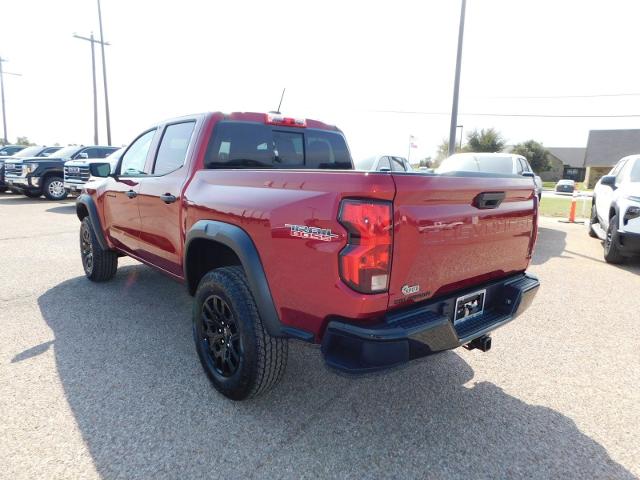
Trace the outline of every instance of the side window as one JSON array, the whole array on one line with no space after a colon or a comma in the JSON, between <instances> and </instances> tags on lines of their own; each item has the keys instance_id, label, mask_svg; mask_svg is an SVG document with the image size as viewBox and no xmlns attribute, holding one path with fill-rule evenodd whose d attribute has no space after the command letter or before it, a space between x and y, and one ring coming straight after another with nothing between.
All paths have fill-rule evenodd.
<instances>
[{"instance_id":1,"label":"side window","mask_svg":"<svg viewBox=\"0 0 640 480\"><path fill-rule=\"evenodd\" d=\"M112 149L106 148L100 148L99 147L97 157L95 158L105 158L116 150Z\"/></svg>"},{"instance_id":2,"label":"side window","mask_svg":"<svg viewBox=\"0 0 640 480\"><path fill-rule=\"evenodd\" d=\"M525 171L526 171L524 167L524 162L519 158L515 158L516 164L516 173L518 174L522 174L524 170Z\"/></svg>"},{"instance_id":3,"label":"side window","mask_svg":"<svg viewBox=\"0 0 640 480\"><path fill-rule=\"evenodd\" d=\"M629 181L632 182L640 182L640 158L637 158L636 160L632 162L633 164L632 168L630 168Z\"/></svg>"},{"instance_id":4,"label":"side window","mask_svg":"<svg viewBox=\"0 0 640 480\"><path fill-rule=\"evenodd\" d=\"M519 159L522 164L523 171L526 172L532 172L532 170L527 160L521 158Z\"/></svg>"},{"instance_id":5,"label":"side window","mask_svg":"<svg viewBox=\"0 0 640 480\"><path fill-rule=\"evenodd\" d=\"M100 158L101 149L97 148L86 148L77 153L75 157L76 158L84 158L84 154L86 154L86 158Z\"/></svg>"},{"instance_id":6,"label":"side window","mask_svg":"<svg viewBox=\"0 0 640 480\"><path fill-rule=\"evenodd\" d=\"M618 184L622 182L628 178L633 166L633 160L629 160L627 161L626 161L624 166L619 170L616 176L616 184Z\"/></svg>"},{"instance_id":7,"label":"side window","mask_svg":"<svg viewBox=\"0 0 640 480\"><path fill-rule=\"evenodd\" d=\"M154 129L145 133L136 139L122 157L119 170L121 176L136 176L145 174L144 169L148 153L156 130Z\"/></svg>"},{"instance_id":8,"label":"side window","mask_svg":"<svg viewBox=\"0 0 640 480\"><path fill-rule=\"evenodd\" d=\"M168 125L165 129L158 150L153 171L157 175L163 175L171 172L181 167L184 163L186 158L186 154L195 125L194 121Z\"/></svg>"},{"instance_id":9,"label":"side window","mask_svg":"<svg viewBox=\"0 0 640 480\"><path fill-rule=\"evenodd\" d=\"M384 171L382 170L390 171L391 169L391 165L389 159L389 157L385 156L381 157L378 163L377 171Z\"/></svg>"}]
</instances>

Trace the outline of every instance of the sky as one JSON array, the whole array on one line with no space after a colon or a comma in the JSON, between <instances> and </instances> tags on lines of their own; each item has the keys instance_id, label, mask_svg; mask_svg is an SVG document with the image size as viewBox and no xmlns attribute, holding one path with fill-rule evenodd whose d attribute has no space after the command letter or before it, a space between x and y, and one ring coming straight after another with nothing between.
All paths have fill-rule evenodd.
<instances>
[{"instance_id":1,"label":"sky","mask_svg":"<svg viewBox=\"0 0 640 480\"><path fill-rule=\"evenodd\" d=\"M411 150L411 161L433 155L449 131L460 8L460 0L384 1L252 1L182 0L178 2L143 0L102 0L106 56L113 145L124 145L150 125L175 116L206 111L275 111L283 88L286 92L281 110L286 115L317 119L336 125L344 131L355 159L381 153L408 156L410 134L416 137L417 148ZM638 59L640 4L637 0L467 0L458 122L465 133L477 128L497 127L510 145L533 138L548 147L585 147L590 129L639 128L640 118L546 118L481 116L472 114L610 115L640 115L640 63ZM0 56L8 60L2 68L23 76L5 76L8 138L24 136L40 144L94 143L90 45L71 36L98 33L97 6L94 0L4 0L1 5ZM101 60L97 50L100 144L106 144ZM639 93L634 96L575 98L507 98L614 94ZM393 113L389 111L440 113L436 114Z\"/></svg>"}]
</instances>

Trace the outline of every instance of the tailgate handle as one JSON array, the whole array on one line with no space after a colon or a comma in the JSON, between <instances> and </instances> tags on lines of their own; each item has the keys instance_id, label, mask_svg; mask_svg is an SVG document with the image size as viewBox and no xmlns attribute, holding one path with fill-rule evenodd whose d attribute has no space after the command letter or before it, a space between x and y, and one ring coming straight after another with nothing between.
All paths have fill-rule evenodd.
<instances>
[{"instance_id":1,"label":"tailgate handle","mask_svg":"<svg viewBox=\"0 0 640 480\"><path fill-rule=\"evenodd\" d=\"M479 209L492 209L496 208L501 204L505 197L505 192L484 192L479 194L474 198L473 205Z\"/></svg>"}]
</instances>

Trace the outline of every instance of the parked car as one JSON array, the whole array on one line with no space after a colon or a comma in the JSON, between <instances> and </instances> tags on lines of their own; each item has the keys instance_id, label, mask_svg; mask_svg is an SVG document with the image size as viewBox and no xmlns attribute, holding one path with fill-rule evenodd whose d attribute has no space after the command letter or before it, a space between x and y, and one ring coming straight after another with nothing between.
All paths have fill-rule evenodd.
<instances>
[{"instance_id":1,"label":"parked car","mask_svg":"<svg viewBox=\"0 0 640 480\"><path fill-rule=\"evenodd\" d=\"M43 195L50 200L61 200L67 197L67 193L64 187L64 163L71 159L103 158L119 148L118 147L98 146L69 146L60 149L52 156L45 158L36 157L13 159L13 158L5 160L5 182L11 191L33 198Z\"/></svg>"},{"instance_id":2,"label":"parked car","mask_svg":"<svg viewBox=\"0 0 640 480\"><path fill-rule=\"evenodd\" d=\"M18 152L8 156L0 156L0 192L6 191L7 187L4 181L4 164L5 160L10 159L34 157L47 157L62 147L30 146L19 150Z\"/></svg>"},{"instance_id":3,"label":"parked car","mask_svg":"<svg viewBox=\"0 0 640 480\"><path fill-rule=\"evenodd\" d=\"M90 173L99 180L89 181L76 203L80 227L80 254L86 277L97 282L114 278L120 255L129 255L184 283L194 297L193 336L199 359L214 388L236 401L263 393L277 383L285 371L289 338L321 344L324 359L331 368L352 373L363 373L399 365L428 354L462 346L487 351L491 345L489 332L510 321L530 305L540 282L526 271L536 239L537 202L533 200L531 179L509 175L497 178L475 173L464 176L355 171L342 131L323 122L256 113L209 113L170 120L145 131L126 148L113 175L109 163L90 164Z\"/></svg>"},{"instance_id":4,"label":"parked car","mask_svg":"<svg viewBox=\"0 0 640 480\"><path fill-rule=\"evenodd\" d=\"M65 162L64 167L64 187L68 194L78 192L80 192L90 177L90 173L89 166L93 163L109 163L113 172L117 164L119 159L125 149L124 147L115 151L105 158L95 158L72 160Z\"/></svg>"},{"instance_id":5,"label":"parked car","mask_svg":"<svg viewBox=\"0 0 640 480\"><path fill-rule=\"evenodd\" d=\"M627 257L640 255L640 155L633 155L622 158L609 173L598 181L594 189L591 216L589 224L589 234L593 237L597 237L603 240L605 260L610 263L622 263Z\"/></svg>"},{"instance_id":6,"label":"parked car","mask_svg":"<svg viewBox=\"0 0 640 480\"><path fill-rule=\"evenodd\" d=\"M24 145L3 145L5 146L0 146L0 156L4 157L13 155L27 147Z\"/></svg>"},{"instance_id":7,"label":"parked car","mask_svg":"<svg viewBox=\"0 0 640 480\"><path fill-rule=\"evenodd\" d=\"M371 171L386 171L409 172L413 171L412 167L406 159L402 157L386 155L380 155L354 161L356 170Z\"/></svg>"},{"instance_id":8,"label":"parked car","mask_svg":"<svg viewBox=\"0 0 640 480\"><path fill-rule=\"evenodd\" d=\"M555 187L555 191L559 193L573 193L575 189L575 181L573 180L566 179L562 179L557 182L557 183Z\"/></svg>"},{"instance_id":9,"label":"parked car","mask_svg":"<svg viewBox=\"0 0 640 480\"><path fill-rule=\"evenodd\" d=\"M457 171L478 172L490 173L503 175L506 174L521 175L527 177L532 177L536 195L541 201L542 191L542 179L534 173L528 161L524 156L504 153L479 153L467 152L455 154L444 160L440 166L436 169L436 173L448 173Z\"/></svg>"}]
</instances>

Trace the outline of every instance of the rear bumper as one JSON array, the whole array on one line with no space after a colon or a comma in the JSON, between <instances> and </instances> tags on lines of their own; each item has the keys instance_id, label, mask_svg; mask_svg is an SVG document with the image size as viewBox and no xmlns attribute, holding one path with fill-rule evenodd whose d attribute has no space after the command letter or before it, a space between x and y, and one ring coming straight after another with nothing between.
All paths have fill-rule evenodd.
<instances>
[{"instance_id":1,"label":"rear bumper","mask_svg":"<svg viewBox=\"0 0 640 480\"><path fill-rule=\"evenodd\" d=\"M347 373L365 373L400 365L414 359L441 351L457 348L483 336L514 319L529 307L540 285L538 279L530 274L520 274L500 281L478 286L469 290L458 292L454 295L425 302L407 309L387 314L381 323L368 326L363 326L339 320L331 321L328 325L323 339L322 348L326 363L331 367ZM481 289L486 289L485 309L483 314L460 321L454 327L453 318L456 300L460 297Z\"/></svg>"}]
</instances>

